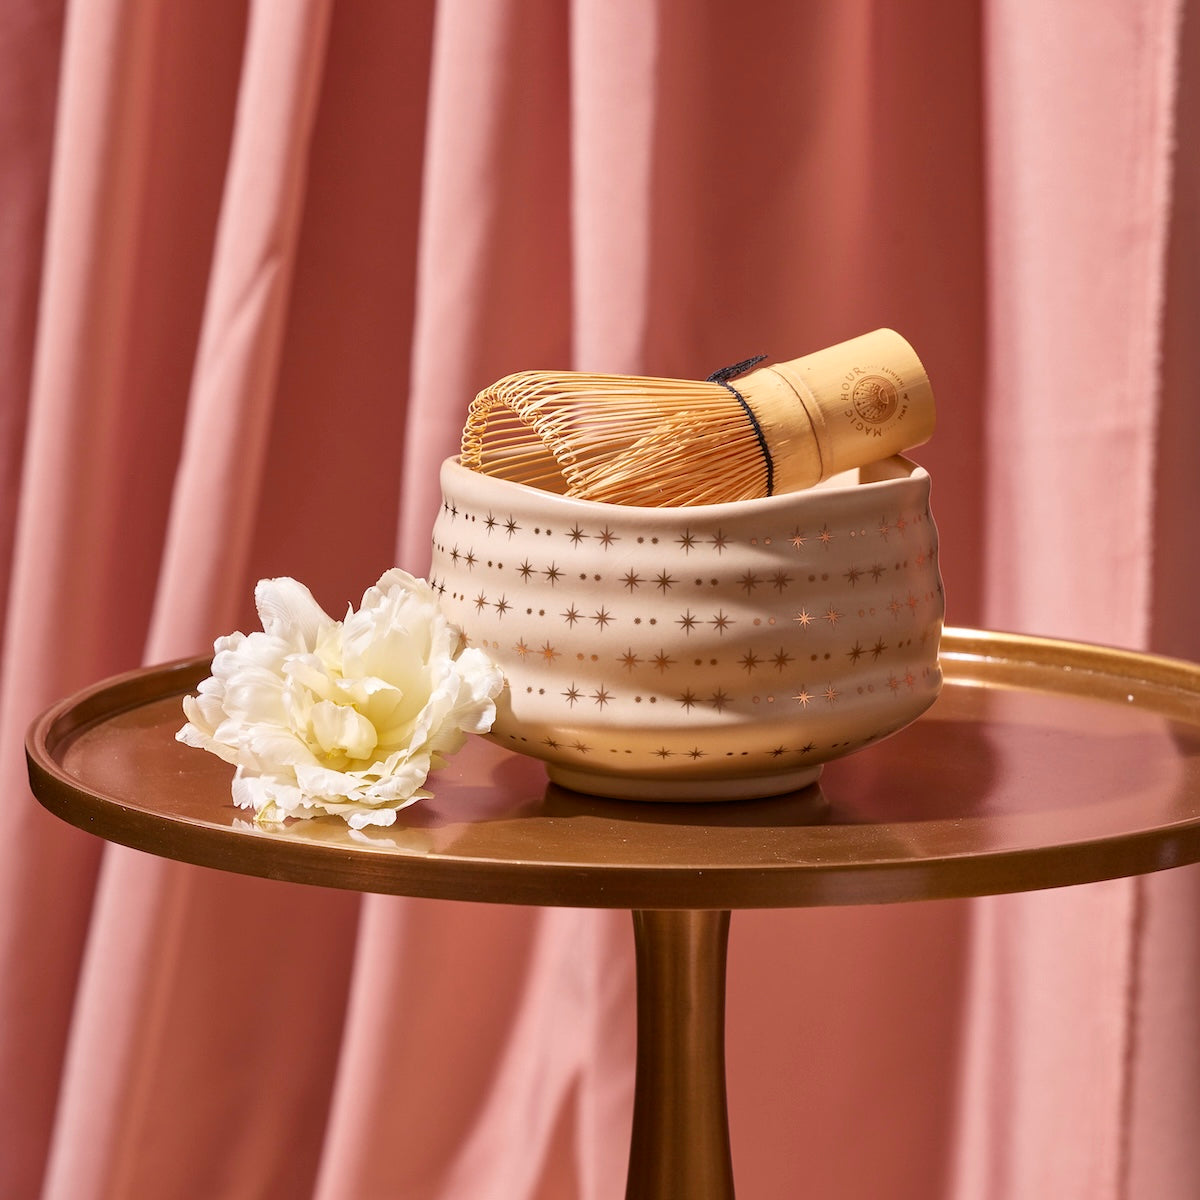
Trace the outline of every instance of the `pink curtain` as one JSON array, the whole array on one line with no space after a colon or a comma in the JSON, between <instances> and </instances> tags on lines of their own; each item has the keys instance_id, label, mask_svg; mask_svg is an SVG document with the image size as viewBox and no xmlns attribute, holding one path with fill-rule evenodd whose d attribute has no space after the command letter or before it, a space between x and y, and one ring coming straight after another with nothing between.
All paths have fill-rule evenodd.
<instances>
[{"instance_id":1,"label":"pink curtain","mask_svg":"<svg viewBox=\"0 0 1200 1200\"><path fill-rule=\"evenodd\" d=\"M251 626L254 579L291 573L337 610L395 562L424 574L438 460L453 451L469 396L509 370L555 365L695 377L759 351L785 358L884 324L904 331L925 358L939 395L939 433L918 456L933 472L950 619L1200 656L1196 619L1200 340L1199 12L1196 0L928 0L728 5L677 0L442 0L421 4L316 0L0 0L0 564L4 625L0 685L0 1194L17 1198L607 1200L622 1193L633 1082L632 933L628 915L366 898L224 875L109 847L44 815L25 784L21 737L38 710L81 685L139 663L205 652L215 634ZM915 1200L1186 1200L1200 1180L1196 870L985 901L734 916L727 1011L731 1121L739 1195Z\"/></svg>"}]
</instances>

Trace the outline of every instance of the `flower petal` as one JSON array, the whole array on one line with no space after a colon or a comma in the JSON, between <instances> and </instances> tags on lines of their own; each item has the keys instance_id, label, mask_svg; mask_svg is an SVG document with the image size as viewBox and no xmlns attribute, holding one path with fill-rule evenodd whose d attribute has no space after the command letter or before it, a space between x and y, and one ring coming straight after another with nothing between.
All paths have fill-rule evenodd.
<instances>
[{"instance_id":1,"label":"flower petal","mask_svg":"<svg viewBox=\"0 0 1200 1200\"><path fill-rule=\"evenodd\" d=\"M286 577L260 580L255 589L256 606L264 631L269 635L285 639L290 643L308 649L315 647L319 633L333 621L318 604L308 588L294 579Z\"/></svg>"},{"instance_id":2,"label":"flower petal","mask_svg":"<svg viewBox=\"0 0 1200 1200\"><path fill-rule=\"evenodd\" d=\"M344 754L353 759L366 759L374 752L377 742L376 729L367 718L351 707L337 704L327 700L323 700L313 706L310 719L313 735L324 754Z\"/></svg>"}]
</instances>

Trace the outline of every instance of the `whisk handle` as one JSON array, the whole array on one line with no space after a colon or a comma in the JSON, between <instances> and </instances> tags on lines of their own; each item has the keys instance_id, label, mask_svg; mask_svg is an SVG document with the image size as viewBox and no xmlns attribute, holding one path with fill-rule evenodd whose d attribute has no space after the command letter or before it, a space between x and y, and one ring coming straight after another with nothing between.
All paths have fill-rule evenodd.
<instances>
[{"instance_id":1,"label":"whisk handle","mask_svg":"<svg viewBox=\"0 0 1200 1200\"><path fill-rule=\"evenodd\" d=\"M928 441L936 424L933 392L925 369L910 344L892 329L879 329L815 353L758 369L743 380L740 390L754 410L773 458L776 491L798 490L843 471L892 456Z\"/></svg>"}]
</instances>

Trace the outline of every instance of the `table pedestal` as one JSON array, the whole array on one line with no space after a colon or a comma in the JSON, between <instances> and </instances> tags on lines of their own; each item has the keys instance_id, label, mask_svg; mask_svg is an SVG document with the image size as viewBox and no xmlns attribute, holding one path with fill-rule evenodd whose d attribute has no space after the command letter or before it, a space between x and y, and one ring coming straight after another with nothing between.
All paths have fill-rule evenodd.
<instances>
[{"instance_id":1,"label":"table pedestal","mask_svg":"<svg viewBox=\"0 0 1200 1200\"><path fill-rule=\"evenodd\" d=\"M637 980L637 1044L635 1096L626 1200L733 1200L734 1189L725 1086L724 1037L726 962L730 912L717 910L635 910L634 915Z\"/></svg>"}]
</instances>

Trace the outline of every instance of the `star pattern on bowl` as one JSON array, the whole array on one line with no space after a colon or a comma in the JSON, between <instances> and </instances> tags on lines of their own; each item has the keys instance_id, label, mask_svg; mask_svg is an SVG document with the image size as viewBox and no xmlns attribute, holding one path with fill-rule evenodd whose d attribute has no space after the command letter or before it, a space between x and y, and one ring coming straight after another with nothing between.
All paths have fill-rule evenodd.
<instances>
[{"instance_id":1,"label":"star pattern on bowl","mask_svg":"<svg viewBox=\"0 0 1200 1200\"><path fill-rule=\"evenodd\" d=\"M445 576L430 574L451 615L471 612L490 621L488 636L471 635L485 650L506 651L522 673L511 685L531 697L555 697L566 712L590 710L601 716L624 706L662 708L707 722L763 710L792 713L797 735L754 750L722 752L724 756L774 761L823 756L891 733L884 725L853 740L822 743L813 736L820 713L836 711L850 696L895 695L930 683L937 665L912 670L912 649L940 629L941 587L936 570L938 543L926 510L881 512L876 523L806 528L796 523L739 538L723 525L689 524L662 545L698 568L695 578L652 558L661 538L615 530L612 521L572 521L557 529L494 508L477 510L460 498L445 496L434 544L435 566L446 563ZM649 749L611 745L612 756L694 760L717 755L680 734L662 738ZM687 644L703 635L718 646L744 629L752 644L731 640L731 653L695 658L668 647L656 636L666 628ZM549 735L540 741L550 751L591 756L606 750L593 739ZM725 565L739 546L788 555L764 568ZM502 549L523 529L536 537L542 549L507 562ZM849 563L839 569L823 566L834 545L853 546ZM520 599L539 590L558 591L564 601L554 608ZM912 563L936 582L920 594L910 585ZM883 585L888 599L853 603L863 588ZM508 619L521 617L522 631L503 644L498 635ZM764 616L766 595L784 601L786 616ZM577 585L568 564L588 548L588 570L579 572ZM527 736L515 728L500 736L519 748ZM459 581L464 572L476 585L466 592ZM561 686L545 686L551 675L565 679ZM878 626L884 618L892 631L885 635ZM698 599L711 592L717 603Z\"/></svg>"}]
</instances>

